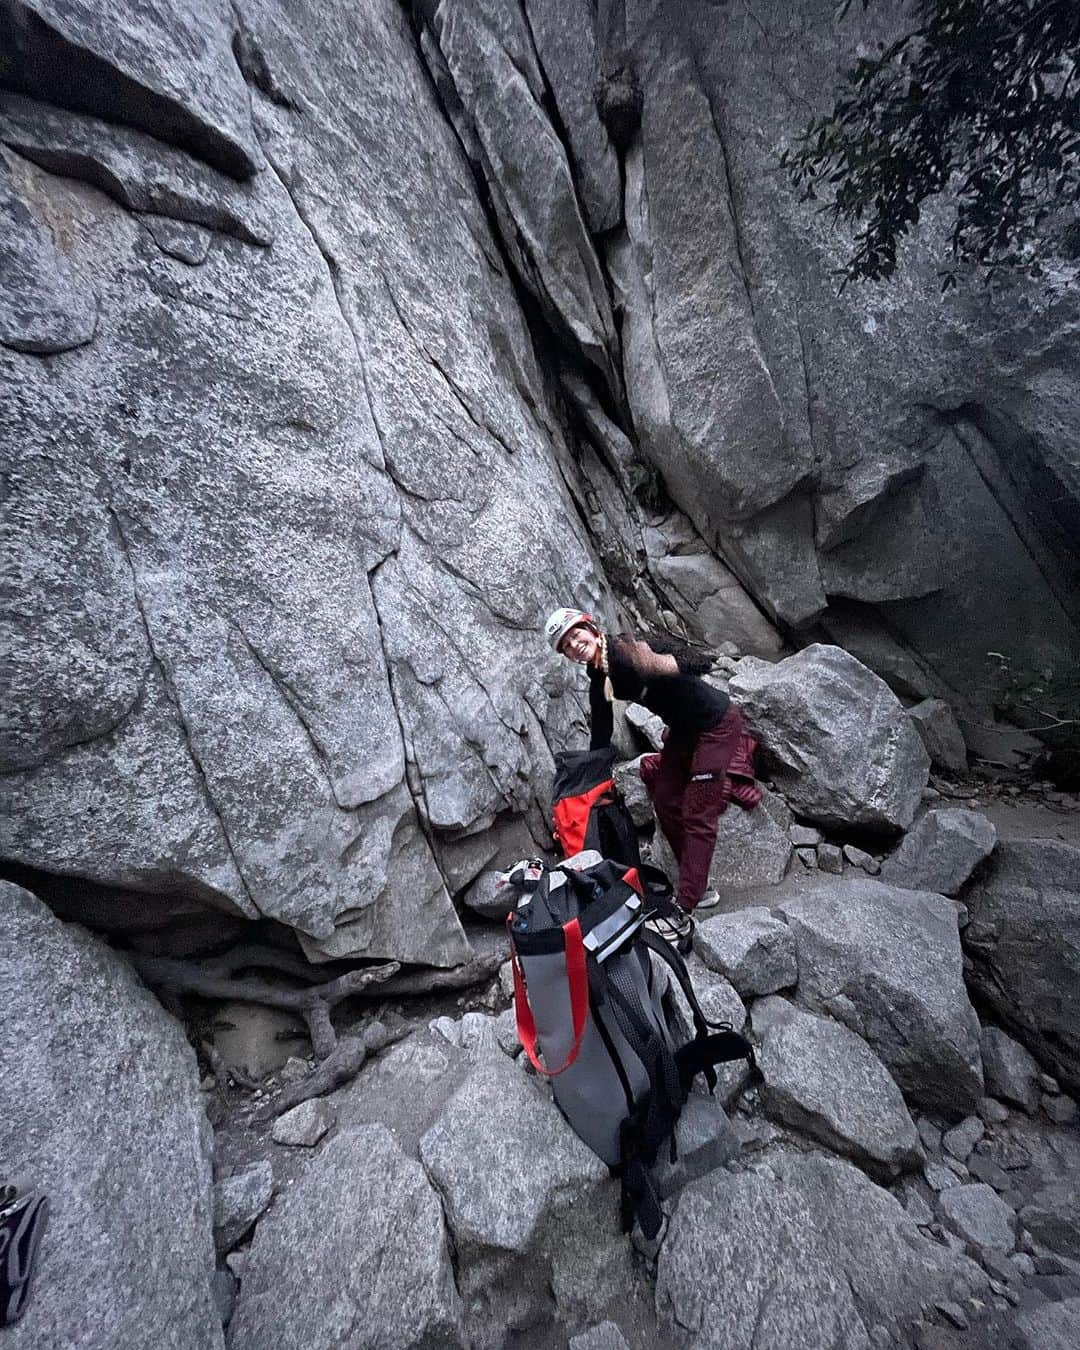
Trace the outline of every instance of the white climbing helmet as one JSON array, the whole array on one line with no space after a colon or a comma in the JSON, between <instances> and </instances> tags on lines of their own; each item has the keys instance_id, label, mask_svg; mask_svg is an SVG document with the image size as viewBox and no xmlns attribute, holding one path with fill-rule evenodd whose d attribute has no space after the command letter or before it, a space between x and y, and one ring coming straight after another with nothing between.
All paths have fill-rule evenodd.
<instances>
[{"instance_id":1,"label":"white climbing helmet","mask_svg":"<svg viewBox=\"0 0 1080 1350\"><path fill-rule=\"evenodd\" d=\"M588 614L577 609L562 607L553 611L547 618L544 628L545 636L550 646L557 652L562 639L570 629L581 623L586 623L595 627L595 620Z\"/></svg>"}]
</instances>

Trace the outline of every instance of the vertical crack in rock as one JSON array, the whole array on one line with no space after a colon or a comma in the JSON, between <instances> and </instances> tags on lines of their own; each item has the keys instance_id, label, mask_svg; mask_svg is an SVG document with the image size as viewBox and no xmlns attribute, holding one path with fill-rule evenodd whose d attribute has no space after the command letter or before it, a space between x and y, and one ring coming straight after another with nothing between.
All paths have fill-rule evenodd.
<instances>
[{"instance_id":1,"label":"vertical crack in rock","mask_svg":"<svg viewBox=\"0 0 1080 1350\"><path fill-rule=\"evenodd\" d=\"M453 397L469 419L479 430L491 436L509 456L515 451L488 423L474 413L465 397L444 366L427 348L406 317L388 278L380 267L379 274L396 315L404 331L420 355L441 377Z\"/></svg>"},{"instance_id":2,"label":"vertical crack in rock","mask_svg":"<svg viewBox=\"0 0 1080 1350\"><path fill-rule=\"evenodd\" d=\"M706 101L719 148L723 167L728 208L732 223L734 239L741 277L756 334L756 313L741 227L730 166L730 160L721 121L721 116L711 85L702 72L696 53L691 53L691 60L697 78L698 86Z\"/></svg>"},{"instance_id":3,"label":"vertical crack in rock","mask_svg":"<svg viewBox=\"0 0 1080 1350\"><path fill-rule=\"evenodd\" d=\"M984 411L978 404L966 404L954 409L933 409L950 428L992 497L997 503L1023 548L1031 559L1050 592L1058 602L1066 616L1076 622L1080 621L1080 594L1063 582L1056 569L1051 549L1041 536L1039 528L1016 509L1018 501L1023 501L1026 495L1012 477L989 428L979 424L984 417ZM980 443L980 439L991 449L989 455Z\"/></svg>"},{"instance_id":4,"label":"vertical crack in rock","mask_svg":"<svg viewBox=\"0 0 1080 1350\"><path fill-rule=\"evenodd\" d=\"M254 913L251 917L261 915L261 910L247 881L222 812L215 800L203 762L194 744L190 727L177 689L166 664L155 644L148 615L140 588L139 579L129 542L118 511L110 501L107 507L116 532L117 538L131 577L133 596L153 663L160 673L164 690L175 711L179 728L207 804L218 825L229 856L245 895Z\"/></svg>"},{"instance_id":5,"label":"vertical crack in rock","mask_svg":"<svg viewBox=\"0 0 1080 1350\"><path fill-rule=\"evenodd\" d=\"M821 465L823 454L817 444L815 432L815 420L813 414L813 400L806 342L801 320L801 312L797 297L792 300L796 329L798 335L805 396L807 428L815 465Z\"/></svg>"},{"instance_id":6,"label":"vertical crack in rock","mask_svg":"<svg viewBox=\"0 0 1080 1350\"><path fill-rule=\"evenodd\" d=\"M343 811L351 812L351 808L342 803L337 795L329 758L307 718L303 703L299 695L280 670L276 669L252 641L243 627L235 618L226 616L226 621L238 633L252 658L268 677L284 704L290 711L305 734L315 759L323 773L334 804Z\"/></svg>"},{"instance_id":7,"label":"vertical crack in rock","mask_svg":"<svg viewBox=\"0 0 1080 1350\"><path fill-rule=\"evenodd\" d=\"M384 620L378 604L376 580L380 570L389 561L397 558L398 550L396 546L368 571L368 586L376 622L391 701L399 727L405 768L404 781L414 805L418 826L425 839L433 864L449 894L450 890L447 878L440 864L439 853L432 833L430 808L427 798L426 783L418 768L414 748L410 740L394 677L393 667L387 648Z\"/></svg>"},{"instance_id":8,"label":"vertical crack in rock","mask_svg":"<svg viewBox=\"0 0 1080 1350\"><path fill-rule=\"evenodd\" d=\"M482 145L470 146L462 136L461 119L471 116L461 102L431 26L426 21L420 5L414 4L410 10L417 58L431 90L432 98L455 138L473 180L488 229L489 242L481 247L484 254L493 245L509 283L530 337L538 365L545 369L544 350L553 349L578 371L605 407L610 406L612 394L602 379L599 371L561 338L553 322L544 313L538 295L531 291L524 273L531 273L537 291L544 288L529 259L526 245ZM514 382L541 431L553 435L531 389L522 384L514 370ZM444 67L446 88L436 76L421 39L426 36ZM550 122L564 152L572 181L574 163L561 122ZM500 193L505 223L513 228L516 238L516 258L507 240L493 194ZM598 272L610 308L613 284L600 257L594 250ZM547 82L526 12L524 18L541 80ZM621 361L608 351L612 371L621 378ZM448 97L456 98L460 114L457 118L447 102ZM593 242L578 200L584 236ZM615 423L622 426L622 416L616 412ZM614 397L625 397L618 390ZM547 108L538 105L547 116Z\"/></svg>"},{"instance_id":9,"label":"vertical crack in rock","mask_svg":"<svg viewBox=\"0 0 1080 1350\"><path fill-rule=\"evenodd\" d=\"M538 105L546 116L562 148L567 163L586 237L592 240L587 215L582 202L581 171L577 166L569 130L559 110L558 101L543 61L525 0L516 0L521 13L524 27L543 89L543 96ZM598 250L595 254L599 272L607 293L609 304L613 303L614 288ZM621 158L616 150L616 156L621 166Z\"/></svg>"}]
</instances>

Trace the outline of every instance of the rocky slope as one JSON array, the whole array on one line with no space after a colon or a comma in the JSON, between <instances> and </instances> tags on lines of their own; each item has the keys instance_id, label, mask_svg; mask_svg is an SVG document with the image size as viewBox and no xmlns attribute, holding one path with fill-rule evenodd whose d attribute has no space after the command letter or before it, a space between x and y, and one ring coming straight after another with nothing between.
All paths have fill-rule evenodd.
<instances>
[{"instance_id":1,"label":"rocky slope","mask_svg":"<svg viewBox=\"0 0 1080 1350\"><path fill-rule=\"evenodd\" d=\"M562 1118L518 1046L505 969L443 1005L383 1002L379 1023L355 1004L335 1008L339 1045L365 1041L374 1060L333 1083L300 1045L238 1003L218 1010L201 1097L214 1123L212 1212L207 1132L189 1047L118 955L14 886L4 891L0 983L6 1006L3 1088L12 1103L4 1155L50 1190L60 1213L41 1260L41 1293L16 1335L57 1347L95 1288L91 1343L138 1346L165 1321L180 1344L226 1345L487 1350L667 1350L836 1350L1054 1350L1075 1345L1080 1309L1080 1122L1076 1102L1080 847L1052 840L1002 841L980 812L936 805L921 742L895 735L901 704L881 685L876 721L803 736L798 781L772 784L773 810L724 816L714 869L723 905L698 924L689 968L706 1015L744 1030L756 1043L764 1082L749 1091L744 1063L724 1070L715 1096L693 1093L678 1127L678 1157L656 1168L667 1221L655 1242L619 1233L617 1183ZM811 648L761 674L757 660L739 662L758 691L758 722L776 738L808 693L826 713L842 655ZM867 849L863 814L883 799L863 770L893 746L896 776L920 797L902 842ZM151 1261L130 1307L107 1292ZM41 1034L42 993L61 1010L60 1036ZM101 1232L92 1267L74 1257L87 1232ZM646 846L658 851L651 815L639 808ZM780 806L786 813L786 852L778 864ZM172 1262L152 1260L166 1230ZM488 928L505 957L498 914ZM741 869L724 865L740 842ZM918 873L908 856L921 839Z\"/></svg>"}]
</instances>

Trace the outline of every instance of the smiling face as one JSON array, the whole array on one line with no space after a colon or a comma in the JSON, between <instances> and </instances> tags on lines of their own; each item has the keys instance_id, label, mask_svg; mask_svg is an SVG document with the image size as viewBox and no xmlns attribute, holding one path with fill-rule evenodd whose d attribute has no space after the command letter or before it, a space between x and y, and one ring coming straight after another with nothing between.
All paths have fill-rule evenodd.
<instances>
[{"instance_id":1,"label":"smiling face","mask_svg":"<svg viewBox=\"0 0 1080 1350\"><path fill-rule=\"evenodd\" d=\"M599 648L600 639L596 631L585 625L579 624L570 629L559 644L559 652L570 660L583 664L588 664L594 659Z\"/></svg>"}]
</instances>

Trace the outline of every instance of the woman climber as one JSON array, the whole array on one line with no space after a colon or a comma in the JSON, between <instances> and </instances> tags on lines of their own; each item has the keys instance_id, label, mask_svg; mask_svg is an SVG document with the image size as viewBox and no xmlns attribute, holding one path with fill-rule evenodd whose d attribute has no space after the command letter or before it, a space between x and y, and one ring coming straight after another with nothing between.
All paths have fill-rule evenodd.
<instances>
[{"instance_id":1,"label":"woman climber","mask_svg":"<svg viewBox=\"0 0 1080 1350\"><path fill-rule=\"evenodd\" d=\"M753 774L754 740L746 729L742 714L726 693L703 679L711 663L681 644L667 639L642 640L627 632L609 638L595 619L580 610L560 607L551 614L545 624L546 639L556 652L588 668L590 684L591 749L609 746L614 729L613 699L637 701L661 717L667 727L661 753L644 757L640 773L655 807L657 819L678 861L677 909L671 936L684 939L692 930L691 913L718 904L716 892L705 893L720 817L732 800L749 810L761 799Z\"/></svg>"}]
</instances>

